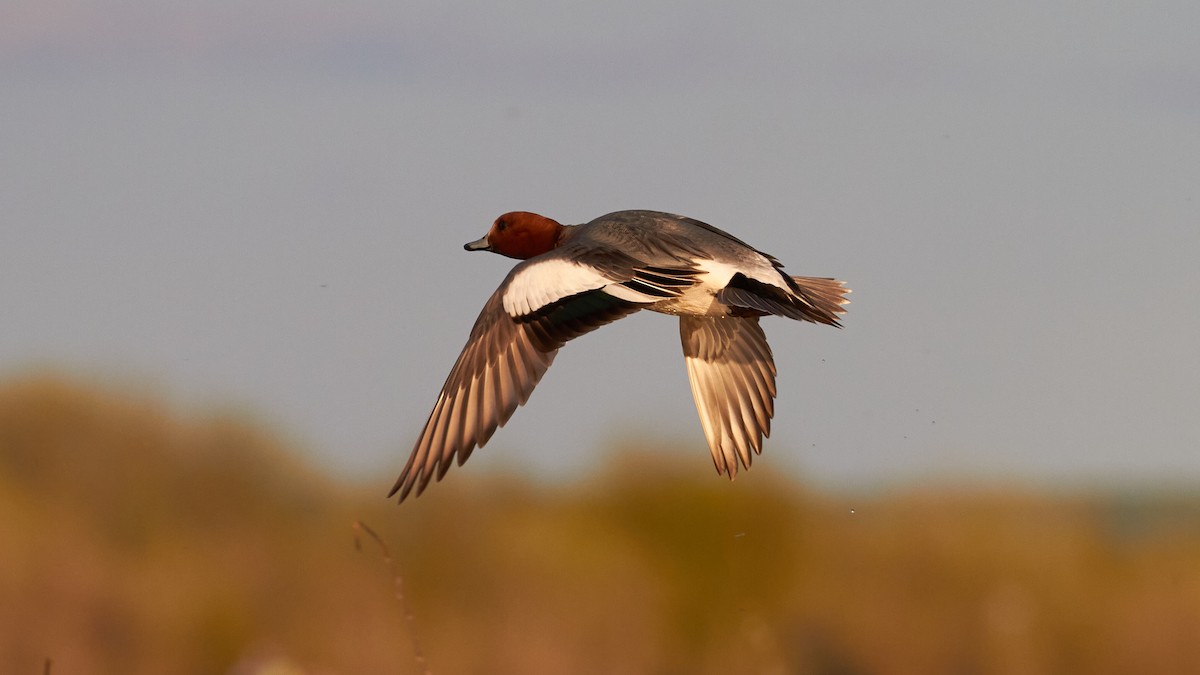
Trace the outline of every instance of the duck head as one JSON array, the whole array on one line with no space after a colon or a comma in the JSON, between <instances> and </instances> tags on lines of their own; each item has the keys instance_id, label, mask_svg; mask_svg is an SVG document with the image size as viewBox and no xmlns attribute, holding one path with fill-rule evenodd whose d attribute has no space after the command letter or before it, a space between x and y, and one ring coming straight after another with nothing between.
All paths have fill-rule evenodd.
<instances>
[{"instance_id":1,"label":"duck head","mask_svg":"<svg viewBox=\"0 0 1200 675\"><path fill-rule=\"evenodd\" d=\"M549 218L529 212L518 211L507 213L496 219L488 233L482 238L464 245L464 249L470 251L484 250L493 252L512 258L524 260L548 252L557 246L565 226Z\"/></svg>"}]
</instances>

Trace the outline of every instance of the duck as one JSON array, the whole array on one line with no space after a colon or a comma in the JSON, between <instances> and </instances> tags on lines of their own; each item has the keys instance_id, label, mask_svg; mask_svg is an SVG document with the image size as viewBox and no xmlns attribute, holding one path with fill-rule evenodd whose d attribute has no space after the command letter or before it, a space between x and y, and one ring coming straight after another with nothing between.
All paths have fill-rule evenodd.
<instances>
[{"instance_id":1,"label":"duck","mask_svg":"<svg viewBox=\"0 0 1200 675\"><path fill-rule=\"evenodd\" d=\"M762 451L763 438L769 436L776 392L776 370L772 353L758 319L769 315L839 327L850 288L835 278L790 276L774 257L709 224L688 217L652 210L626 210L609 213L584 224L566 225L536 213L516 210L499 216L482 238L463 245L466 251L487 251L519 260L485 304L443 386L407 462L388 495L402 502L412 493L421 495L434 477L440 482L454 462L462 466L476 448L481 448L531 394L566 342L642 309L678 317L683 353L694 401L716 470L732 479Z\"/></svg>"}]
</instances>

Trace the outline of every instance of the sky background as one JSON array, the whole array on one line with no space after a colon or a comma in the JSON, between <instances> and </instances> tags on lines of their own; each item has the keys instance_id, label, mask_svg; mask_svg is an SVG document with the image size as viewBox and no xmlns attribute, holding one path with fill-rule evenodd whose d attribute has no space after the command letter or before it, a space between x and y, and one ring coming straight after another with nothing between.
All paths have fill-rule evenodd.
<instances>
[{"instance_id":1,"label":"sky background","mask_svg":"<svg viewBox=\"0 0 1200 675\"><path fill-rule=\"evenodd\" d=\"M0 7L0 377L45 370L147 388L185 411L235 408L280 430L323 466L391 487L478 312L513 261L461 250L504 211L533 210L571 224L630 207L666 210L705 220L782 259L790 273L843 278L854 290L844 330L766 319L780 374L775 431L760 461L827 489L859 489L934 480L1018 481L1051 486L1200 485L1200 4L1187 0L1100 5L1082 2L550 2L516 1L486 6L428 2L6 0ZM498 468L549 479L578 475L602 462L606 447L632 437L690 449L698 466L711 471L671 318L644 312L567 345L531 400L463 471Z\"/></svg>"}]
</instances>

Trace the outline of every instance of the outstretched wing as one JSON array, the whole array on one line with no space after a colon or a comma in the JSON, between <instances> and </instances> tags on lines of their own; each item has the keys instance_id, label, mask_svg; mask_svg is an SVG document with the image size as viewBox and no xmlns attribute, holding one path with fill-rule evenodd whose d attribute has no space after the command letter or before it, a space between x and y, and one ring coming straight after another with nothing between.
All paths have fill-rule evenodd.
<instances>
[{"instance_id":1,"label":"outstretched wing","mask_svg":"<svg viewBox=\"0 0 1200 675\"><path fill-rule=\"evenodd\" d=\"M539 261L535 259L517 266L486 303L473 328L468 341L450 373L408 461L388 496L398 494L402 502L414 488L419 496L434 476L440 481L455 459L461 466L476 447L482 447L499 427L506 423L517 407L524 404L554 359L558 349L569 340L633 312L645 305L604 291L614 281L587 265L556 259Z\"/></svg>"},{"instance_id":2,"label":"outstretched wing","mask_svg":"<svg viewBox=\"0 0 1200 675\"><path fill-rule=\"evenodd\" d=\"M707 318L683 316L680 323L681 340L695 402L717 471L735 478L739 463L748 470L754 454L761 453L763 436L769 436L775 393L775 368L771 351L756 317Z\"/></svg>"}]
</instances>

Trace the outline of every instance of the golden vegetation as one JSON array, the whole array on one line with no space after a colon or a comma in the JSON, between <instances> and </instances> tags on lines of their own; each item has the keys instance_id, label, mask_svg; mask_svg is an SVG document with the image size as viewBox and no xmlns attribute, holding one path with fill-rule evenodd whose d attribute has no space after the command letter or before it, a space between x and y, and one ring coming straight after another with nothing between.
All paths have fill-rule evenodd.
<instances>
[{"instance_id":1,"label":"golden vegetation","mask_svg":"<svg viewBox=\"0 0 1200 675\"><path fill-rule=\"evenodd\" d=\"M40 673L48 657L55 673L420 673L414 643L435 673L806 673L819 674L1200 673L1200 498L1070 496L942 489L852 500L818 495L770 473L768 462L734 485L711 476L700 455L629 447L591 482L547 489L465 470L403 508L383 500L390 475L371 485L341 485L306 468L269 436L235 419L184 420L155 403L38 378L0 386L0 626L0 663L5 673ZM410 625L377 547L369 539L356 551L352 523L361 519L380 532L401 569Z\"/></svg>"}]
</instances>

